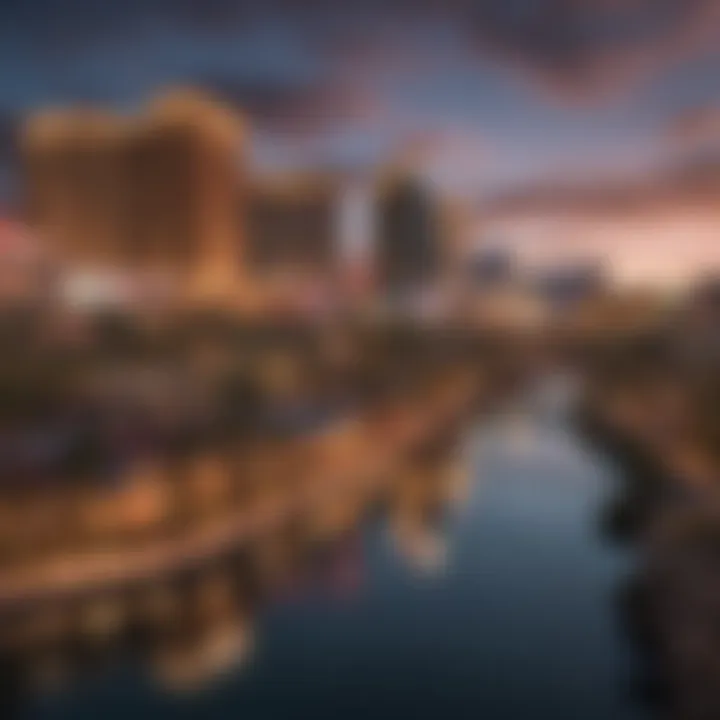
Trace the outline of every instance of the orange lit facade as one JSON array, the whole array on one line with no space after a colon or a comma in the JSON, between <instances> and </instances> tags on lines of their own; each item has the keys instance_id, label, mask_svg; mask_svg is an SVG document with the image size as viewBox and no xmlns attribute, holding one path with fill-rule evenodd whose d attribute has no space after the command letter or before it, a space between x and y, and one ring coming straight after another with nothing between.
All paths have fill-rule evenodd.
<instances>
[{"instance_id":1,"label":"orange lit facade","mask_svg":"<svg viewBox=\"0 0 720 720\"><path fill-rule=\"evenodd\" d=\"M239 291L243 220L237 209L243 193L241 163L245 132L241 121L230 111L190 92L178 92L164 97L139 118L125 119L88 110L47 113L32 118L27 124L24 141L28 217L58 261L68 270L124 272L168 276L183 295L195 300L226 298Z\"/></svg>"}]
</instances>

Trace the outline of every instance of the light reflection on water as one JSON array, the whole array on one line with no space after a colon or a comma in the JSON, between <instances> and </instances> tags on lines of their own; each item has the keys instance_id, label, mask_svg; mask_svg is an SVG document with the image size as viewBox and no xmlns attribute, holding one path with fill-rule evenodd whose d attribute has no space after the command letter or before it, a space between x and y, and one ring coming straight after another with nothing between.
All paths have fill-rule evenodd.
<instances>
[{"instance_id":1,"label":"light reflection on water","mask_svg":"<svg viewBox=\"0 0 720 720\"><path fill-rule=\"evenodd\" d=\"M534 717L575 720L629 720L645 716L629 695L632 659L617 626L613 596L627 569L628 558L602 541L597 530L598 516L613 471L579 443L561 413L547 413L530 402L512 414L490 418L474 429L458 456L443 465L443 492L430 499L409 490L395 496L385 517L374 517L342 538L293 583L284 583L253 619L254 651L245 663L229 664L230 670L192 694L174 695L152 683L132 662L115 664L111 670L32 703L21 716L29 718L153 717L244 717L253 719L478 717L519 719Z\"/></svg>"}]
</instances>

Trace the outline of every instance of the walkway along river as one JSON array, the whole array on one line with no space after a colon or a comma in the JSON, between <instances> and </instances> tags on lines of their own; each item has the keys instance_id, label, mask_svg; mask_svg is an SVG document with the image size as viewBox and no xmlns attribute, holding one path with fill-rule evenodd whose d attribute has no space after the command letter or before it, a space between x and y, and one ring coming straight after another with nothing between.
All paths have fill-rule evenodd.
<instances>
[{"instance_id":1,"label":"walkway along river","mask_svg":"<svg viewBox=\"0 0 720 720\"><path fill-rule=\"evenodd\" d=\"M592 451L573 432L564 403L547 402L547 392L531 393L514 407L481 421L466 434L459 456L468 481L465 495L457 489L443 511L424 518L421 532L408 533L401 519L384 513L366 521L328 553L318 570L262 608L254 624L254 650L237 667L191 693L178 694L162 689L132 662L118 661L108 669L19 705L19 717L47 720L63 718L243 718L250 720L348 718L487 718L491 720L632 720L650 716L632 692L635 657L620 629L616 601L633 559L601 536L600 517L616 480L613 464Z\"/></svg>"}]
</instances>

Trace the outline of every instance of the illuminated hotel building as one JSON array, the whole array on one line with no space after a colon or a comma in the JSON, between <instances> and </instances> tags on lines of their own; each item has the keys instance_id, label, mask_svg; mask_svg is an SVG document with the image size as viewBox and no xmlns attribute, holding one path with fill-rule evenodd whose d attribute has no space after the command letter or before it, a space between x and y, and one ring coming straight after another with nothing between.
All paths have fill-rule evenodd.
<instances>
[{"instance_id":1,"label":"illuminated hotel building","mask_svg":"<svg viewBox=\"0 0 720 720\"><path fill-rule=\"evenodd\" d=\"M242 218L238 216L238 200L242 191L240 162L245 132L241 121L234 113L192 92L174 92L154 103L144 115L131 119L85 110L43 113L28 121L24 138L24 149L29 217L53 253L70 272L129 272L136 275L159 273L169 277L182 288L182 296L197 300L225 298L237 291L241 266Z\"/></svg>"},{"instance_id":2,"label":"illuminated hotel building","mask_svg":"<svg viewBox=\"0 0 720 720\"><path fill-rule=\"evenodd\" d=\"M48 239L53 252L69 263L98 265L113 258L107 256L115 240L107 235L108 224L120 231L119 218L111 218L113 202L121 209L122 194L114 183L113 162L123 135L123 127L111 116L91 111L54 111L35 116L27 123L24 141L25 172L30 220L43 237Z\"/></svg>"}]
</instances>

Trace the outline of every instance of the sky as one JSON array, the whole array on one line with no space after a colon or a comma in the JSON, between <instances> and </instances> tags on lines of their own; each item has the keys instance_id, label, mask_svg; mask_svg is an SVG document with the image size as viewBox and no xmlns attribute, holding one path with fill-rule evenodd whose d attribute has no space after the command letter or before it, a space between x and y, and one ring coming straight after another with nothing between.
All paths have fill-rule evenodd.
<instances>
[{"instance_id":1,"label":"sky","mask_svg":"<svg viewBox=\"0 0 720 720\"><path fill-rule=\"evenodd\" d=\"M666 161L703 135L720 135L720 0L179 0L1 0L0 5L0 167L14 168L16 132L26 114L46 107L86 104L133 112L160 90L175 85L201 87L246 113L252 129L251 158L259 167L292 167L312 164L363 169L386 161L409 146L415 149L425 172L449 191L471 197L554 177L589 177L646 171ZM6 170L6 182L13 183L14 171Z\"/></svg>"}]
</instances>

